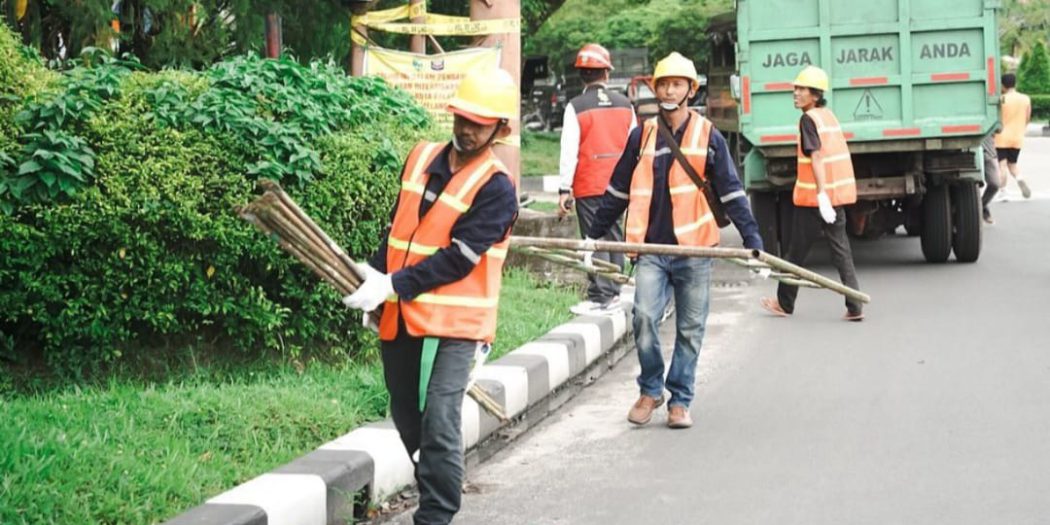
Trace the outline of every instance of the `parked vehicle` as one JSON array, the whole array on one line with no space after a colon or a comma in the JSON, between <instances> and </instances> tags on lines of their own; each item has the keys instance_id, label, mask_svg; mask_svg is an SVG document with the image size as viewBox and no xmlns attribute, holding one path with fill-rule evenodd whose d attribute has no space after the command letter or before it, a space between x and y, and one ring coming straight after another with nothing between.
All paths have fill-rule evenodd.
<instances>
[{"instance_id":1,"label":"parked vehicle","mask_svg":"<svg viewBox=\"0 0 1050 525\"><path fill-rule=\"evenodd\" d=\"M981 140L996 127L999 108L999 55L995 3L984 0L925 0L909 2L871 0L861 3L843 0L737 0L737 11L714 18L709 27L712 56L709 71L708 117L728 136L730 145L737 156L766 247L776 254L789 242L799 114L792 102L792 80L802 68L813 63L829 72L832 87L827 97L849 142L857 180L859 201L847 209L848 229L853 236L875 238L904 226L908 234L921 237L921 248L927 262L945 262L953 250L958 261L977 261L981 248L981 216L979 187L983 182Z\"/></svg>"}]
</instances>

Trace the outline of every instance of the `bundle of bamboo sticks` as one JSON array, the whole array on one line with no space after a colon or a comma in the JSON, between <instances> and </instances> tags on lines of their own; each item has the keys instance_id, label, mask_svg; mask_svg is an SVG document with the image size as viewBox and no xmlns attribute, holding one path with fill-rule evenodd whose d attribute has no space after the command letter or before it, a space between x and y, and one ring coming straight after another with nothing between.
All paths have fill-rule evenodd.
<instances>
[{"instance_id":1,"label":"bundle of bamboo sticks","mask_svg":"<svg viewBox=\"0 0 1050 525\"><path fill-rule=\"evenodd\" d=\"M238 215L278 243L281 248L295 257L317 275L344 296L354 293L365 278L345 251L326 234L283 190L276 182L263 179L258 184L265 192L252 202L236 210ZM484 389L474 383L467 392L479 405L502 422L509 421L503 409ZM371 326L378 327L378 310L369 314L368 321Z\"/></svg>"}]
</instances>

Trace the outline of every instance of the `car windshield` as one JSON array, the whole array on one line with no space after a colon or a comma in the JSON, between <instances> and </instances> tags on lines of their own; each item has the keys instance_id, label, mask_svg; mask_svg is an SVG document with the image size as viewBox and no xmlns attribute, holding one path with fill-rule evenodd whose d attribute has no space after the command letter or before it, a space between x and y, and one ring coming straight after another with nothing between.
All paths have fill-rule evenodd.
<instances>
[{"instance_id":1,"label":"car windshield","mask_svg":"<svg viewBox=\"0 0 1050 525\"><path fill-rule=\"evenodd\" d=\"M649 85L643 82L639 82L637 85L637 99L655 98L655 93L650 89Z\"/></svg>"}]
</instances>

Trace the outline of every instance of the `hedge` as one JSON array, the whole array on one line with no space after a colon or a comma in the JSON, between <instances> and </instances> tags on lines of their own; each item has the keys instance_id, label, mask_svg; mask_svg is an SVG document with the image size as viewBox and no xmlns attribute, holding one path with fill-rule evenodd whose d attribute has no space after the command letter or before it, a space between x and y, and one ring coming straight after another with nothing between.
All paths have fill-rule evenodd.
<instances>
[{"instance_id":1,"label":"hedge","mask_svg":"<svg viewBox=\"0 0 1050 525\"><path fill-rule=\"evenodd\" d=\"M27 93L18 103L18 147L0 178L0 199L8 213L0 215L0 356L23 365L45 365L50 370L77 377L96 372L133 355L162 358L165 346L207 343L251 353L267 349L294 353L305 347L353 348L362 333L333 292L232 213L233 208L250 200L257 177L281 179L289 193L356 258L372 252L396 191L400 160L412 143L431 131L426 113L406 95L373 78L350 78L334 65L242 57L223 62L204 72L142 72L137 64L109 58L64 73L55 86Z\"/></svg>"},{"instance_id":2,"label":"hedge","mask_svg":"<svg viewBox=\"0 0 1050 525\"><path fill-rule=\"evenodd\" d=\"M1035 120L1050 120L1050 94L1045 94L1041 95L1029 95L1031 100L1032 108L1032 118Z\"/></svg>"}]
</instances>

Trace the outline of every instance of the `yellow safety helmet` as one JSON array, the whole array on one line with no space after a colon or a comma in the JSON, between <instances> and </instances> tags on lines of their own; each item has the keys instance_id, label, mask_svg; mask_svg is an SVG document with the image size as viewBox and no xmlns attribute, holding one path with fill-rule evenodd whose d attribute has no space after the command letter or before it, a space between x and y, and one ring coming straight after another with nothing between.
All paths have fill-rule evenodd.
<instances>
[{"instance_id":1,"label":"yellow safety helmet","mask_svg":"<svg viewBox=\"0 0 1050 525\"><path fill-rule=\"evenodd\" d=\"M679 77L689 79L693 89L699 89L699 84L697 72L694 63L689 59L677 52L671 52L669 55L658 61L655 67L653 78L653 86L662 78L671 77Z\"/></svg>"},{"instance_id":2,"label":"yellow safety helmet","mask_svg":"<svg viewBox=\"0 0 1050 525\"><path fill-rule=\"evenodd\" d=\"M461 81L454 96L448 104L447 110L482 125L491 125L499 121L517 118L518 114L519 96L517 84L508 72L502 69L485 67L474 69L468 72Z\"/></svg>"},{"instance_id":3,"label":"yellow safety helmet","mask_svg":"<svg viewBox=\"0 0 1050 525\"><path fill-rule=\"evenodd\" d=\"M813 65L806 67L800 71L793 83L794 86L805 87L816 89L826 93L829 89L829 79L827 73L822 69Z\"/></svg>"}]
</instances>

